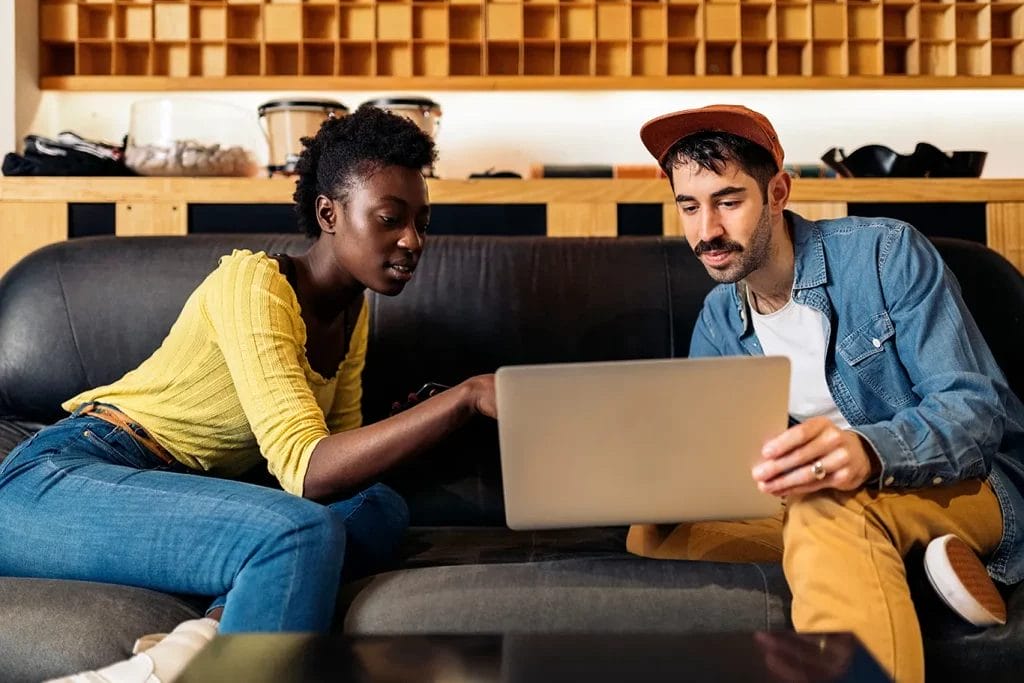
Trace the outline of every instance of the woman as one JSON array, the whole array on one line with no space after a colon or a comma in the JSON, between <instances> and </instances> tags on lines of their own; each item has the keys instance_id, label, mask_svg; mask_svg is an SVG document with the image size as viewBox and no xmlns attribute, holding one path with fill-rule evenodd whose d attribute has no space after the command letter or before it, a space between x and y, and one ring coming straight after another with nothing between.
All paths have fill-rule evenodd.
<instances>
[{"instance_id":1,"label":"woman","mask_svg":"<svg viewBox=\"0 0 1024 683\"><path fill-rule=\"evenodd\" d=\"M215 632L328 630L342 569L361 571L388 557L406 529L408 513L403 500L382 484L368 485L385 470L434 443L475 414L495 415L492 375L474 377L387 420L361 427L361 376L367 344L368 314L364 290L396 296L412 277L423 250L430 210L422 169L434 162L434 143L409 120L365 106L350 116L326 121L313 139L305 138L294 197L301 227L315 242L304 255L292 257L236 250L193 292L161 347L144 363L113 384L82 393L63 404L72 415L17 446L0 468L0 515L24 521L0 534L0 574L122 583L175 593L218 595L205 619L190 621L137 657L74 680L169 681ZM266 466L285 490L260 487L229 479L259 464Z\"/></svg>"}]
</instances>

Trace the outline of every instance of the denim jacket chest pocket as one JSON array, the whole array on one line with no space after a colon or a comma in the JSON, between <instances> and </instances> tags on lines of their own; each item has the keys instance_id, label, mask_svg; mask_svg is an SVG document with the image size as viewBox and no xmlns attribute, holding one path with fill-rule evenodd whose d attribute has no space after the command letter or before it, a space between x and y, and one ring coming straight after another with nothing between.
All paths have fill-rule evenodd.
<instances>
[{"instance_id":1,"label":"denim jacket chest pocket","mask_svg":"<svg viewBox=\"0 0 1024 683\"><path fill-rule=\"evenodd\" d=\"M895 410L917 403L911 382L899 360L895 347L896 331L888 314L884 310L858 326L837 344L837 352L859 381L870 388L871 392Z\"/></svg>"}]
</instances>

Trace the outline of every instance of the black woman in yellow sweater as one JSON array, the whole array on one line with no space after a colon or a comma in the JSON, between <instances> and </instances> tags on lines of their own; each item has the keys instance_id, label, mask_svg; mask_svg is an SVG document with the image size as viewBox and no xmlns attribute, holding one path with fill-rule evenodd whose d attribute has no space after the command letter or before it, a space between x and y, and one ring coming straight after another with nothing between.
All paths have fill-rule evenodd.
<instances>
[{"instance_id":1,"label":"black woman in yellow sweater","mask_svg":"<svg viewBox=\"0 0 1024 683\"><path fill-rule=\"evenodd\" d=\"M495 417L493 376L476 376L389 419L362 427L361 378L367 344L368 318L365 290L397 296L413 276L425 244L430 214L427 186L420 171L436 158L432 141L409 120L365 106L350 116L326 121L314 138L305 139L294 197L301 227L314 241L306 253L293 257L238 251L226 256L190 297L161 347L148 360L113 384L84 392L63 404L71 416L43 430L13 450L0 469L0 516L25 520L0 537L0 574L123 583L169 592L219 596L205 618L186 622L137 656L104 669L73 676L74 681L168 683L215 633L250 631L323 631L329 628L343 563L373 564L391 554L405 530L409 512L398 494L374 480L384 471L440 440L476 413ZM230 479L263 461L284 491Z\"/></svg>"}]
</instances>

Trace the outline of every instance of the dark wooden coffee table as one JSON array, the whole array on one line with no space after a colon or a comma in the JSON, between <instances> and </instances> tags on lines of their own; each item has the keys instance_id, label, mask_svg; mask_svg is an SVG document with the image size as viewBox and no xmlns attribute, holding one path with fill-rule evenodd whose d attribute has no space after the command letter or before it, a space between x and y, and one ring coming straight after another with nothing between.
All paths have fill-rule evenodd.
<instances>
[{"instance_id":1,"label":"dark wooden coffee table","mask_svg":"<svg viewBox=\"0 0 1024 683\"><path fill-rule=\"evenodd\" d=\"M208 683L212 681L243 681L247 683L306 683L350 681L364 683L472 682L477 683L534 683L550 681L593 683L631 681L774 681L790 683L805 681L881 682L890 680L854 637L848 634L797 634L790 632L675 635L656 634L439 636L364 636L288 634L227 635L218 637L201 652L183 674L177 683Z\"/></svg>"}]
</instances>

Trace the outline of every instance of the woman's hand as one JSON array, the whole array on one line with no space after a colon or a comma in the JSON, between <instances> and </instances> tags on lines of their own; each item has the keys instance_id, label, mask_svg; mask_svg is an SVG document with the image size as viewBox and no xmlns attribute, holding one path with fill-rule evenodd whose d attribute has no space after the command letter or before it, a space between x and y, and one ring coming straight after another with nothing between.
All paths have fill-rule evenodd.
<instances>
[{"instance_id":1,"label":"woman's hand","mask_svg":"<svg viewBox=\"0 0 1024 683\"><path fill-rule=\"evenodd\" d=\"M762 450L762 461L753 468L752 474L761 491L780 497L795 494L803 494L827 488L854 490L862 486L880 466L874 454L857 433L841 429L826 417L815 417L791 428L766 443Z\"/></svg>"},{"instance_id":2,"label":"woman's hand","mask_svg":"<svg viewBox=\"0 0 1024 683\"><path fill-rule=\"evenodd\" d=\"M497 417L494 375L490 374L473 376L462 383L467 391L469 404L473 412L493 418Z\"/></svg>"},{"instance_id":3,"label":"woman's hand","mask_svg":"<svg viewBox=\"0 0 1024 683\"><path fill-rule=\"evenodd\" d=\"M453 387L416 402L414 394L410 399L411 407L390 417L356 429L340 432L321 440L314 449L304 480L303 496L315 500L328 500L362 488L392 466L433 446L460 427L475 414L497 417L494 374L473 376Z\"/></svg>"}]
</instances>

